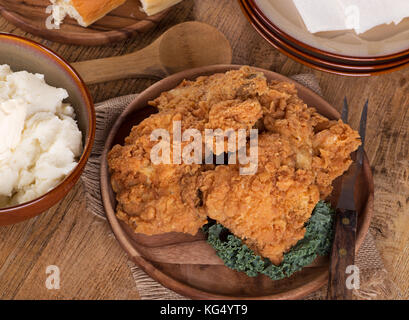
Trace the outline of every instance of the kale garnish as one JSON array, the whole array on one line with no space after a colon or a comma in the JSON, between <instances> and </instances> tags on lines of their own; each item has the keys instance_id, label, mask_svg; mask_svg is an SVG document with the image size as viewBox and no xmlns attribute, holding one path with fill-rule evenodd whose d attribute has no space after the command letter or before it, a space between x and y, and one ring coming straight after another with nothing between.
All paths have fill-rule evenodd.
<instances>
[{"instance_id":1,"label":"kale garnish","mask_svg":"<svg viewBox=\"0 0 409 320\"><path fill-rule=\"evenodd\" d=\"M316 206L309 220L306 224L306 232L304 238L301 240L285 254L282 263L277 266L273 264L267 259L257 255L237 237L232 234L222 224L210 223L202 228L208 236L207 242L215 249L217 254L224 262L226 266L234 270L245 272L249 277L254 277L260 274L264 274L274 280L279 280L290 276L304 267L312 263L318 255L322 256L326 255L330 252L333 236L333 223L334 211L329 204L320 201Z\"/></svg>"}]
</instances>

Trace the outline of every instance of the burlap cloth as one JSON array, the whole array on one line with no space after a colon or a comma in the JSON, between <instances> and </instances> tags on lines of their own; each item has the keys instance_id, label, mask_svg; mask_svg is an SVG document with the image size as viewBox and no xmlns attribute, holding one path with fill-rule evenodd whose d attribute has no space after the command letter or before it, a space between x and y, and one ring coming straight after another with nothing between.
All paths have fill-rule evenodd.
<instances>
[{"instance_id":1,"label":"burlap cloth","mask_svg":"<svg viewBox=\"0 0 409 320\"><path fill-rule=\"evenodd\" d=\"M87 209L92 213L103 219L106 219L101 197L100 190L99 170L100 166L100 157L104 147L106 137L118 116L129 104L137 95L129 95L112 99L96 105L97 123L96 138L92 153L88 163L82 176L82 180L85 187L87 198ZM402 297L397 287L389 278L382 261L372 236L369 232L356 258L356 263L360 271L360 289L354 292L355 299L387 299L391 296ZM182 299L187 299L166 288L152 279L132 262L129 260L128 265L132 274L141 299L169 300ZM304 74L294 76L291 78L321 95L322 93L317 80L313 74ZM326 286L321 289L309 295L304 299L325 299L327 290Z\"/></svg>"}]
</instances>

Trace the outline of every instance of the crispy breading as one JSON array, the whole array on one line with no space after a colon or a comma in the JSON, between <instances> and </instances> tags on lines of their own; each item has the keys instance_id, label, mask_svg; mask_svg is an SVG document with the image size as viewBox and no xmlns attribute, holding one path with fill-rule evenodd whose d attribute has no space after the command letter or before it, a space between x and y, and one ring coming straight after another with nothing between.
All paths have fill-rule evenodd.
<instances>
[{"instance_id":1,"label":"crispy breading","mask_svg":"<svg viewBox=\"0 0 409 320\"><path fill-rule=\"evenodd\" d=\"M359 134L341 121L331 121L307 106L298 96L294 84L274 81L269 84L263 74L248 67L244 67L239 70L199 78L194 81L185 80L175 89L163 93L149 104L158 108L159 112L134 127L124 146L115 146L109 154L109 164L112 185L118 200L117 215L137 232L152 234L176 231L194 234L204 225L209 217L221 223L259 254L277 264L281 262L285 252L303 238L305 231L304 227L318 201L327 197L332 191L332 181L346 171L351 163L350 154L360 145ZM155 129L164 129L171 133L169 140L173 141L172 125L175 120L180 121L182 132L190 128L196 128L203 136L206 129L259 129L258 144L258 171L252 175L240 175L241 164L210 166L199 164L153 164L149 155L158 141L151 141L150 136ZM190 142L182 142L182 147ZM225 144L223 151L228 151Z\"/></svg>"},{"instance_id":2,"label":"crispy breading","mask_svg":"<svg viewBox=\"0 0 409 320\"><path fill-rule=\"evenodd\" d=\"M152 164L151 159L151 151L158 141L151 141L150 136L153 130L159 128L167 130L170 134L170 142L173 141L172 129L174 121L181 121L182 125L187 121L183 114L173 110L153 115L132 129L130 136L126 138L124 146L115 145L108 155L108 162L111 174L111 183L118 202L117 209L117 217L131 226L135 232L151 235L174 231L192 234L196 234L199 228L207 222L207 217L202 207L198 206L199 202L197 195L197 179L200 172L203 168L198 164ZM170 155L172 160L172 149Z\"/></svg>"},{"instance_id":3,"label":"crispy breading","mask_svg":"<svg viewBox=\"0 0 409 320\"><path fill-rule=\"evenodd\" d=\"M160 110L175 109L180 109L187 110L197 117L203 119L207 119L211 108L218 103L230 100L238 100L241 102L253 99L259 95L263 94L263 91L267 89L267 82L263 73L254 71L251 67L243 67L239 71L235 70L222 74L216 74L209 76L198 77L195 81L184 80L179 86L167 92L162 93L158 98L150 102L150 105L156 107Z\"/></svg>"},{"instance_id":4,"label":"crispy breading","mask_svg":"<svg viewBox=\"0 0 409 320\"><path fill-rule=\"evenodd\" d=\"M222 224L238 237L242 238L247 245L262 256L268 258L275 264L282 262L283 254L304 237L305 225L318 201L325 198L330 192L333 179L342 174L350 165L349 154L359 146L358 134L344 124L335 122L330 128L308 137L300 137L306 144L299 143L297 148L294 144L293 138L281 133L273 133L267 132L260 134L258 142L258 172L254 175L240 175L238 166L219 166L214 170L203 172L200 178L200 185L207 215ZM340 142L337 147L324 145L330 138ZM312 146L311 141L319 141L319 145Z\"/></svg>"},{"instance_id":5,"label":"crispy breading","mask_svg":"<svg viewBox=\"0 0 409 320\"><path fill-rule=\"evenodd\" d=\"M268 258L274 263L280 263L283 253L304 236L304 226L319 199L319 189L314 183L314 177L311 171L296 168L296 153L288 139L284 139L277 134L263 133L259 137L258 146L259 144L258 170L255 175L240 175L238 166L218 166L215 170L203 172L200 179L205 207L208 216L222 224L234 234L244 240L246 244L261 255Z\"/></svg>"},{"instance_id":6,"label":"crispy breading","mask_svg":"<svg viewBox=\"0 0 409 320\"><path fill-rule=\"evenodd\" d=\"M271 83L268 90L262 90L263 94L258 98L263 108L263 120L262 127L264 131L258 138L258 172L252 176L239 175L239 166L218 166L215 170L202 173L200 180L203 199L208 216L225 226L234 234L243 239L246 244L261 255L270 259L273 263L278 264L282 261L283 254L304 237L305 230L304 226L318 201L327 197L332 190L332 181L346 171L351 163L350 154L360 145L359 134L341 121L332 121L318 114L314 108L310 108L299 99L293 84L285 83Z\"/></svg>"}]
</instances>

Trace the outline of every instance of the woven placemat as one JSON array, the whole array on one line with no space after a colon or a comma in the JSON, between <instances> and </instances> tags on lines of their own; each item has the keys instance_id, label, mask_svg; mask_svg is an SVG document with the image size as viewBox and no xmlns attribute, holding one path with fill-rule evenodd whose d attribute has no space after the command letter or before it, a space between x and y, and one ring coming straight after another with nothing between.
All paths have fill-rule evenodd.
<instances>
[{"instance_id":1,"label":"woven placemat","mask_svg":"<svg viewBox=\"0 0 409 320\"><path fill-rule=\"evenodd\" d=\"M116 119L137 95L129 95L108 100L96 106L97 122L96 136L94 146L90 158L81 178L85 187L87 199L87 208L89 211L102 219L106 219L100 192L100 159L107 136ZM354 290L354 297L357 299L387 299L391 296L398 296L402 297L397 287L389 278L377 249L373 238L369 232L356 258L356 264L359 268L360 272L360 290ZM132 273L135 283L141 299L162 300L170 300L187 299L166 288L151 278L129 259L128 265ZM316 92L317 94L322 95L320 87L317 80L313 74L302 74L291 77L292 79ZM314 300L325 299L328 288L324 287L306 297L305 299Z\"/></svg>"}]
</instances>

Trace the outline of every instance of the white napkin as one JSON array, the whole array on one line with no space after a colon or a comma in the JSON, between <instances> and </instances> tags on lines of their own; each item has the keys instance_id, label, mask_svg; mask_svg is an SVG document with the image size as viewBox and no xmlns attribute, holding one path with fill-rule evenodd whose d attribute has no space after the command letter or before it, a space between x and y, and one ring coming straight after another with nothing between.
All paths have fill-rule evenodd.
<instances>
[{"instance_id":1,"label":"white napkin","mask_svg":"<svg viewBox=\"0 0 409 320\"><path fill-rule=\"evenodd\" d=\"M363 33L378 25L394 23L398 25L404 18L409 17L409 0L293 0L308 30L312 33L327 31L348 30L354 30L358 34Z\"/></svg>"}]
</instances>

